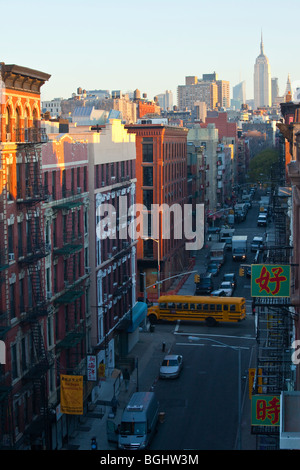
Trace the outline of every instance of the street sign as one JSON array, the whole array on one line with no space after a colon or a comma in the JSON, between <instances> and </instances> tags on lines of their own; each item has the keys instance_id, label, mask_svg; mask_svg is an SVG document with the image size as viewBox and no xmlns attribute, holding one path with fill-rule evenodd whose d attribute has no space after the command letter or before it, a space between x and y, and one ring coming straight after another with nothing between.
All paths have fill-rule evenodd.
<instances>
[{"instance_id":1,"label":"street sign","mask_svg":"<svg viewBox=\"0 0 300 470\"><path fill-rule=\"evenodd\" d=\"M253 395L252 398L251 423L252 426L280 426L280 396L276 395L263 395Z\"/></svg>"},{"instance_id":2,"label":"street sign","mask_svg":"<svg viewBox=\"0 0 300 470\"><path fill-rule=\"evenodd\" d=\"M252 264L251 267L251 297L290 297L290 265L274 265Z\"/></svg>"}]
</instances>

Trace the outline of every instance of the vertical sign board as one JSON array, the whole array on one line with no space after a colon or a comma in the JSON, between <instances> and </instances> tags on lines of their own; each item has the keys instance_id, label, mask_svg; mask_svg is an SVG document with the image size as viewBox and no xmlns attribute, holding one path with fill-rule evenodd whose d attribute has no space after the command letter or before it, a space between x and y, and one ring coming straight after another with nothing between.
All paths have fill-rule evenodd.
<instances>
[{"instance_id":1,"label":"vertical sign board","mask_svg":"<svg viewBox=\"0 0 300 470\"><path fill-rule=\"evenodd\" d=\"M61 412L66 414L83 415L83 376L67 375L61 375L61 392L60 396L61 402Z\"/></svg>"},{"instance_id":2,"label":"vertical sign board","mask_svg":"<svg viewBox=\"0 0 300 470\"><path fill-rule=\"evenodd\" d=\"M94 355L88 355L87 358L87 380L90 381L96 381L97 379L97 373L96 360L96 356Z\"/></svg>"},{"instance_id":3,"label":"vertical sign board","mask_svg":"<svg viewBox=\"0 0 300 470\"><path fill-rule=\"evenodd\" d=\"M251 297L290 297L290 265L274 265L252 264L251 267Z\"/></svg>"},{"instance_id":4,"label":"vertical sign board","mask_svg":"<svg viewBox=\"0 0 300 470\"><path fill-rule=\"evenodd\" d=\"M252 398L251 423L252 426L280 426L280 395L266 395L260 394L258 395L253 395Z\"/></svg>"},{"instance_id":5,"label":"vertical sign board","mask_svg":"<svg viewBox=\"0 0 300 470\"><path fill-rule=\"evenodd\" d=\"M258 387L258 393L261 393L262 389L262 370L261 368L257 370L254 368L250 368L249 370L248 368L248 372L249 392L249 397L251 401L252 396L253 386L256 378L257 381ZM258 373L258 377L257 375Z\"/></svg>"}]
</instances>

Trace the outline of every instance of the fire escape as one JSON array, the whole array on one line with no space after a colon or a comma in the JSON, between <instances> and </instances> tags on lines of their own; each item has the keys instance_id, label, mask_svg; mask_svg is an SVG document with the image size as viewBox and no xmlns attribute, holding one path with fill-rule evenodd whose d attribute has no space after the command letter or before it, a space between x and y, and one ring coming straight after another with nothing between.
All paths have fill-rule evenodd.
<instances>
[{"instance_id":1,"label":"fire escape","mask_svg":"<svg viewBox=\"0 0 300 470\"><path fill-rule=\"evenodd\" d=\"M45 346L42 326L48 314L48 307L45 292L45 277L43 265L43 259L49 254L44 240L41 207L41 203L47 200L48 196L42 182L42 176L40 166L41 143L46 142L46 136L42 129L36 128L17 130L18 153L22 159L21 168L17 169L18 174L26 177L23 186L20 178L17 182L17 209L23 213L26 226L26 243L18 248L18 263L20 268L27 272L28 288L28 305L20 305L20 313L21 327L30 333L35 352L31 355L27 370L22 377L23 387L32 386L34 399L34 413L37 417L27 431L30 436L32 428L38 429L41 436L44 432L45 443L48 447L50 440L50 428L47 387L47 373L53 364L53 360Z\"/></svg>"},{"instance_id":2,"label":"fire escape","mask_svg":"<svg viewBox=\"0 0 300 470\"><path fill-rule=\"evenodd\" d=\"M290 309L290 297L262 297L253 299L257 316L257 374L253 393L260 394L280 395L281 391L287 390L292 379L290 344L293 318ZM284 156L281 150L278 163L273 167L271 176L272 190L272 211L274 223L274 234L270 236L265 249L262 262L266 264L289 265L292 248L289 244L289 229L287 217L288 201L285 190L285 171ZM279 427L269 426L252 426L252 433L257 435L257 449L279 449Z\"/></svg>"},{"instance_id":3,"label":"fire escape","mask_svg":"<svg viewBox=\"0 0 300 470\"><path fill-rule=\"evenodd\" d=\"M6 170L4 158L0 159L0 186L1 190L0 195L0 340L5 341L6 335L10 328L9 317L7 306L7 300L5 292L6 271L9 265L8 258L7 247L5 246L6 232L5 216L6 212L5 203L7 198L6 193L6 189L5 178ZM0 448L2 449L9 448L13 441L14 431L13 433L12 410L12 397L11 393L12 389L11 384L11 371L5 372L4 369L4 365L0 365Z\"/></svg>"},{"instance_id":4,"label":"fire escape","mask_svg":"<svg viewBox=\"0 0 300 470\"><path fill-rule=\"evenodd\" d=\"M54 211L62 216L62 239L58 241L54 241L53 256L57 262L59 258L63 261L64 284L62 288L58 290L53 301L56 307L64 306L66 322L66 336L58 342L56 348L56 352L65 351L67 360L66 366L69 373L80 373L80 352L76 346L85 338L85 329L84 320L81 316L79 299L84 294L85 290L84 280L87 278L86 273L82 271L83 262L82 258L83 241L84 237L80 227L80 208L83 204L82 197L78 187L78 194L73 191L67 189L63 180L62 187L62 198L56 201L52 207Z\"/></svg>"}]
</instances>

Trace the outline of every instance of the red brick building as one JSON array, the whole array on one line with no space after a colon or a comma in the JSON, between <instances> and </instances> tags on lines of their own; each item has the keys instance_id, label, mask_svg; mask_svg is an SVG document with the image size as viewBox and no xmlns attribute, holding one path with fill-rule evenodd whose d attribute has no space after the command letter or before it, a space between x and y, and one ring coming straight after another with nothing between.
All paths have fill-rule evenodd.
<instances>
[{"instance_id":1,"label":"red brick building","mask_svg":"<svg viewBox=\"0 0 300 470\"><path fill-rule=\"evenodd\" d=\"M145 217L150 217L151 206L155 204L161 205L166 204L169 208L174 204L178 204L184 214L184 206L187 202L187 129L160 124L137 124L125 126L129 132L136 134L136 203L146 207ZM184 229L182 238L175 239L175 221L171 214L169 226L170 230L169 238L163 238L163 225L167 216L162 212L159 217L157 238L152 235L153 221L148 223L148 235L143 233L137 243L137 261L138 265L137 288L138 296L142 298L144 294L144 288L147 287L147 296L149 300L157 298L158 294L168 290L172 284L172 280L164 280L186 271L188 263L188 258L185 247ZM160 289L156 283L161 280Z\"/></svg>"},{"instance_id":2,"label":"red brick building","mask_svg":"<svg viewBox=\"0 0 300 470\"><path fill-rule=\"evenodd\" d=\"M218 130L219 138L221 142L225 139L227 143L231 143L235 144L237 139L237 132L238 130L236 122L229 122L227 119L228 116L226 112L208 111L205 121L206 124L210 123L214 123ZM228 142L231 138L233 142Z\"/></svg>"},{"instance_id":3,"label":"red brick building","mask_svg":"<svg viewBox=\"0 0 300 470\"><path fill-rule=\"evenodd\" d=\"M60 374L86 376L86 354L91 342L91 328L89 324L89 288L90 284L89 275L89 245L88 216L89 203L88 190L88 146L86 141L74 140L69 134L49 135L49 142L44 145L42 151L42 178L45 190L50 196L42 205L45 243L49 254L45 258L44 277L45 291L48 308L47 321L47 341L46 345L49 352L56 359L49 372L48 397L49 408L56 410L57 420L51 424L51 449L60 448L62 440L74 429L77 423L78 416L59 413L60 405ZM83 380L83 403L85 408L91 389L91 383Z\"/></svg>"},{"instance_id":4,"label":"red brick building","mask_svg":"<svg viewBox=\"0 0 300 470\"><path fill-rule=\"evenodd\" d=\"M46 135L40 127L40 88L51 75L23 67L1 63L0 70L2 88L0 89L1 105L0 142L0 180L1 186L0 205L0 340L5 342L6 362L0 366L0 447L5 448L34 448L49 444L50 434L47 393L49 374L53 361L48 353L45 341L47 337L47 320L48 310L44 278L44 262L48 252L44 239L44 229L42 213L42 203L48 196L44 190L41 171L41 148L46 139Z\"/></svg>"}]
</instances>

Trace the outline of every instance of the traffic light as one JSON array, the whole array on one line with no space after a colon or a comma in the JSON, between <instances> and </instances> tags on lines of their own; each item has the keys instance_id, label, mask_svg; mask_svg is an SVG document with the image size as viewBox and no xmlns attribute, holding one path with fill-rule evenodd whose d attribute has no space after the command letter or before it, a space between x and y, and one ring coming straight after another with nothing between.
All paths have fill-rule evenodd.
<instances>
[{"instance_id":1,"label":"traffic light","mask_svg":"<svg viewBox=\"0 0 300 470\"><path fill-rule=\"evenodd\" d=\"M198 274L197 273L194 277L194 281L195 283L199 283L200 281L200 275Z\"/></svg>"},{"instance_id":2,"label":"traffic light","mask_svg":"<svg viewBox=\"0 0 300 470\"><path fill-rule=\"evenodd\" d=\"M240 267L239 270L239 276L243 277L245 273L245 268L244 267Z\"/></svg>"}]
</instances>

